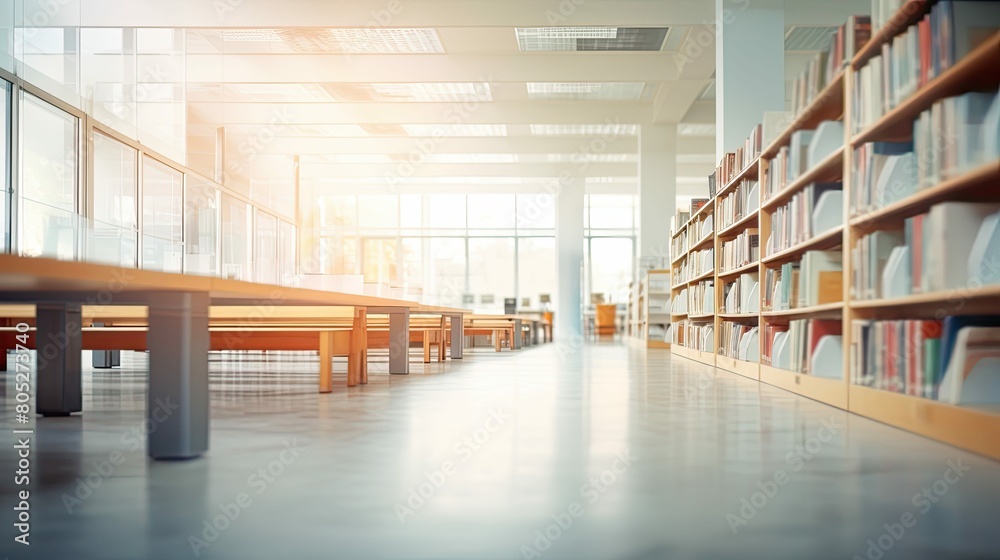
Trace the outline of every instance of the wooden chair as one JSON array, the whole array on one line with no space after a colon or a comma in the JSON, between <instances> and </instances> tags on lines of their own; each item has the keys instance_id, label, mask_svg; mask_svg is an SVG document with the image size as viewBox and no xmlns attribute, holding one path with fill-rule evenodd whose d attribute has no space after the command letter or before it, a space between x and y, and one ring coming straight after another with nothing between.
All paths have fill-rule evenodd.
<instances>
[{"instance_id":1,"label":"wooden chair","mask_svg":"<svg viewBox=\"0 0 1000 560\"><path fill-rule=\"evenodd\" d=\"M617 317L617 306L613 304L596 305L595 322L595 326L594 330L595 338L599 339L605 336L609 336L613 339L617 331L616 323Z\"/></svg>"}]
</instances>

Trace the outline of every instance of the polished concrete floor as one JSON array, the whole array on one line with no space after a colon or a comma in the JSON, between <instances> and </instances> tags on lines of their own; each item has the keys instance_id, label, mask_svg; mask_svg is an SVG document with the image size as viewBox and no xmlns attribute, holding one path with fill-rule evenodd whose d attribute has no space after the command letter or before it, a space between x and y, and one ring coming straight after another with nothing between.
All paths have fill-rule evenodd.
<instances>
[{"instance_id":1,"label":"polished concrete floor","mask_svg":"<svg viewBox=\"0 0 1000 560\"><path fill-rule=\"evenodd\" d=\"M1000 558L1000 464L660 351L605 344L581 347L550 345L513 352L471 351L462 362L424 365L414 362L411 376L390 376L374 366L369 386L347 389L340 382L332 395L315 394L315 360L306 356L254 356L225 360L213 355L211 451L199 461L150 462L139 445L144 409L145 355L125 354L123 369L87 371L83 415L39 420L31 469L31 546L14 544L11 482L17 459L10 444L0 455L3 500L1 557L59 559L319 559L515 559L520 558L611 559L951 559ZM13 375L5 373L4 425L13 426Z\"/></svg>"}]
</instances>

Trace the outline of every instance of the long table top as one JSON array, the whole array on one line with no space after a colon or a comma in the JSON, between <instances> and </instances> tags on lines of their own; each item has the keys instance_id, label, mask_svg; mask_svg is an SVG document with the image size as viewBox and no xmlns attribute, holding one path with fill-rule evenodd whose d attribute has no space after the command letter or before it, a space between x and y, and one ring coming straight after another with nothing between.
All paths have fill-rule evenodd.
<instances>
[{"instance_id":1,"label":"long table top","mask_svg":"<svg viewBox=\"0 0 1000 560\"><path fill-rule=\"evenodd\" d=\"M142 305L157 293L170 292L207 294L213 306L251 305L292 306L334 306L400 308L411 309L421 307L417 302L369 296L263 284L211 277L125 268L89 263L0 254L0 302L43 302L47 301Z\"/></svg>"}]
</instances>

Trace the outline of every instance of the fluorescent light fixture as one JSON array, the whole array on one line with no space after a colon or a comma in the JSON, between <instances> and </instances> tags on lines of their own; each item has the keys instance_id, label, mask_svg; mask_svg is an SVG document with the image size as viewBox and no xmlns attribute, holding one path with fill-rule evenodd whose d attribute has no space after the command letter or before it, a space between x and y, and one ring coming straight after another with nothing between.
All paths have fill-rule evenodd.
<instances>
[{"instance_id":1,"label":"fluorescent light fixture","mask_svg":"<svg viewBox=\"0 0 1000 560\"><path fill-rule=\"evenodd\" d=\"M681 136L715 136L716 132L716 124L680 124L678 127L678 134Z\"/></svg>"},{"instance_id":2,"label":"fluorescent light fixture","mask_svg":"<svg viewBox=\"0 0 1000 560\"><path fill-rule=\"evenodd\" d=\"M523 37L527 39L616 39L618 30L617 27L542 27L540 28L517 28L516 31L519 38Z\"/></svg>"},{"instance_id":3,"label":"fluorescent light fixture","mask_svg":"<svg viewBox=\"0 0 1000 560\"><path fill-rule=\"evenodd\" d=\"M432 102L463 102L470 101L490 102L493 100L489 83L440 83L434 82L432 83L375 83L369 84L375 93L385 101Z\"/></svg>"},{"instance_id":4,"label":"fluorescent light fixture","mask_svg":"<svg viewBox=\"0 0 1000 560\"><path fill-rule=\"evenodd\" d=\"M587 136L607 135L622 136L634 136L638 134L638 125L630 124L577 125L540 125L532 124L530 126L531 134L541 136L578 136L582 135Z\"/></svg>"},{"instance_id":5,"label":"fluorescent light fixture","mask_svg":"<svg viewBox=\"0 0 1000 560\"><path fill-rule=\"evenodd\" d=\"M281 42L282 40L275 29L224 29L222 32L222 38L224 42Z\"/></svg>"},{"instance_id":6,"label":"fluorescent light fixture","mask_svg":"<svg viewBox=\"0 0 1000 560\"><path fill-rule=\"evenodd\" d=\"M381 28L335 28L328 30L327 40L330 44L330 49L337 52L365 54L386 53L402 53L406 54L421 53L443 53L444 51L435 29Z\"/></svg>"},{"instance_id":7,"label":"fluorescent light fixture","mask_svg":"<svg viewBox=\"0 0 1000 560\"><path fill-rule=\"evenodd\" d=\"M592 93L601 89L602 83L572 82L528 82L527 87L529 94L578 93Z\"/></svg>"},{"instance_id":8,"label":"fluorescent light fixture","mask_svg":"<svg viewBox=\"0 0 1000 560\"><path fill-rule=\"evenodd\" d=\"M403 128L410 136L419 137L429 137L433 136L452 137L484 137L506 136L507 132L506 125L486 124L404 124Z\"/></svg>"}]
</instances>

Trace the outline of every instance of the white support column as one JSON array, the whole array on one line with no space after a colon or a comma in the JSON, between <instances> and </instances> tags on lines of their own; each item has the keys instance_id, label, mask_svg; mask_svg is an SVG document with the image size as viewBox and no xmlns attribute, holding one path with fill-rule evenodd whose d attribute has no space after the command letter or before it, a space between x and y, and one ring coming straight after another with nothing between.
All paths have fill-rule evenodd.
<instances>
[{"instance_id":1,"label":"white support column","mask_svg":"<svg viewBox=\"0 0 1000 560\"><path fill-rule=\"evenodd\" d=\"M669 222L676 209L677 157L677 124L641 125L639 147L639 195L640 217L637 253L638 257L666 257L669 253L670 243Z\"/></svg>"},{"instance_id":2,"label":"white support column","mask_svg":"<svg viewBox=\"0 0 1000 560\"><path fill-rule=\"evenodd\" d=\"M716 159L721 158L724 153L735 150L749 135L754 126L761 122L764 111L782 111L785 107L784 44L784 0L715 0L717 33L716 44Z\"/></svg>"},{"instance_id":3,"label":"white support column","mask_svg":"<svg viewBox=\"0 0 1000 560\"><path fill-rule=\"evenodd\" d=\"M554 336L566 340L582 334L581 297L581 266L583 261L584 227L584 180L579 178L560 177L558 194L556 198L556 226L557 274L557 305L554 318L555 324Z\"/></svg>"}]
</instances>

